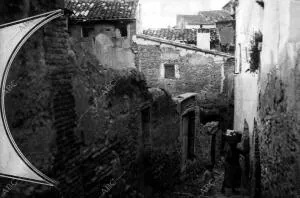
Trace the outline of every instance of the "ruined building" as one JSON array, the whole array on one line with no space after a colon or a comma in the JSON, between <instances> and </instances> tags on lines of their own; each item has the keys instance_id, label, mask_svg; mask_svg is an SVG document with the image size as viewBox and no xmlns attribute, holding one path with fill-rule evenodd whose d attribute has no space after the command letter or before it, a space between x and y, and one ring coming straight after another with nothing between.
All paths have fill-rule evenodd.
<instances>
[{"instance_id":1,"label":"ruined building","mask_svg":"<svg viewBox=\"0 0 300 198\"><path fill-rule=\"evenodd\" d=\"M68 29L71 39L71 43L76 43L80 42L85 48L95 55L100 63L101 64L114 69L131 68L135 68L134 55L131 49L132 38L136 33L139 23L137 19L138 15L138 0L126 1L87 1L89 2L81 1L76 1L66 0L65 5L66 9L72 12L68 21Z\"/></svg>"},{"instance_id":2,"label":"ruined building","mask_svg":"<svg viewBox=\"0 0 300 198\"><path fill-rule=\"evenodd\" d=\"M225 83L230 81L229 79L234 67L234 63L232 60L235 56L217 51L203 49L183 43L178 42L170 37L164 37L163 31L159 31L163 34L148 35L146 31L145 34L138 34L135 40L136 50L137 68L144 73L150 86L163 88L170 92L174 96L188 92L204 93L216 95L225 91L227 85ZM189 31L183 32L184 38L189 39Z\"/></svg>"},{"instance_id":3,"label":"ruined building","mask_svg":"<svg viewBox=\"0 0 300 198\"><path fill-rule=\"evenodd\" d=\"M220 151L222 148L222 135L225 130L232 127L233 117L233 86L234 56L229 53L225 53L217 50L205 49L196 46L197 40L197 30L161 29L156 30L146 30L141 34L137 34L134 38L134 50L136 57L136 66L145 76L148 86L160 88L171 94L175 103L177 104L177 115L174 116L179 120L176 127L180 129L177 138L179 141L181 172L185 172L189 167L189 163L193 163L195 159L202 163L214 163L220 159ZM210 37L204 42L197 42L201 45L207 44L211 45Z\"/></svg>"}]
</instances>

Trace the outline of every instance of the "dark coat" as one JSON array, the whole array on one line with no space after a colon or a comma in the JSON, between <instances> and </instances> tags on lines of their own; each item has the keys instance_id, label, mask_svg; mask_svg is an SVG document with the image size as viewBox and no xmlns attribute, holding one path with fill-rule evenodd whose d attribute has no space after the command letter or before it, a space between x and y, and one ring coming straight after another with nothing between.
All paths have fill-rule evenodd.
<instances>
[{"instance_id":1,"label":"dark coat","mask_svg":"<svg viewBox=\"0 0 300 198\"><path fill-rule=\"evenodd\" d=\"M230 144L226 143L225 146L224 151L225 149L225 166L224 183L224 187L231 188L236 188L240 187L241 173L241 169L239 163L239 156L240 152L239 151L234 144Z\"/></svg>"}]
</instances>

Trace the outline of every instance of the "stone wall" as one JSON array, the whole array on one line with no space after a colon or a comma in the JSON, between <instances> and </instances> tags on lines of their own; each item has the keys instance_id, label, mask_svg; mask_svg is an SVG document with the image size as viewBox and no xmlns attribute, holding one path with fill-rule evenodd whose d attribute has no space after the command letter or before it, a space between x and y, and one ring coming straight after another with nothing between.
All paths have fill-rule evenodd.
<instances>
[{"instance_id":1,"label":"stone wall","mask_svg":"<svg viewBox=\"0 0 300 198\"><path fill-rule=\"evenodd\" d=\"M209 55L204 55L206 54L184 50L186 49L175 48L171 46L155 44L148 44L137 41L138 45L137 53L138 59L138 63L137 67L144 73L150 86L163 88L170 92L173 96L188 92L215 94L216 95L222 92L224 76L224 62L222 57ZM166 79L163 75L163 68L164 64L175 64L178 71L175 79Z\"/></svg>"}]
</instances>

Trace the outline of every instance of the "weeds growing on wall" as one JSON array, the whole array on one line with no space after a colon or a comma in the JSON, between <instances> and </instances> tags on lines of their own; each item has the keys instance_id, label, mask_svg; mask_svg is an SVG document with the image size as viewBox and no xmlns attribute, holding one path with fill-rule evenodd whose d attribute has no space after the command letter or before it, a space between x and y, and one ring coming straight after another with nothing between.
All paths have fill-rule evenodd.
<instances>
[{"instance_id":1,"label":"weeds growing on wall","mask_svg":"<svg viewBox=\"0 0 300 198\"><path fill-rule=\"evenodd\" d=\"M262 41L262 33L259 31L254 33L253 37L250 42L250 68L246 71L255 72L259 69L260 63L260 54L261 48L260 50L260 45Z\"/></svg>"}]
</instances>

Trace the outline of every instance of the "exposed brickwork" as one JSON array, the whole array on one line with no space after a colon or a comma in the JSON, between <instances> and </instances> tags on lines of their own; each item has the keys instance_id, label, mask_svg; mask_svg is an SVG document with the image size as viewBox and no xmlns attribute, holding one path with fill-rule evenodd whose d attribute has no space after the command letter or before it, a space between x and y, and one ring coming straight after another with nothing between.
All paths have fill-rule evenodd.
<instances>
[{"instance_id":1,"label":"exposed brickwork","mask_svg":"<svg viewBox=\"0 0 300 198\"><path fill-rule=\"evenodd\" d=\"M17 80L17 86L11 95L7 95L6 101L6 106L8 114L8 121L11 127L12 133L20 149L33 165L47 175L59 182L58 188L50 188L39 185L34 185L30 183L22 183L16 187L16 192L11 192L17 197L48 196L59 197L60 192L65 197L82 197L83 193L78 156L80 153L80 148L74 133L74 129L76 125L75 101L72 92L72 86L71 82L73 70L73 66L69 64L67 46L66 19L62 17L46 25L29 39L22 48L13 64L8 78L12 80ZM28 4L30 8L22 10L24 16L28 16L63 7L63 3L56 1L29 1L23 1L22 4ZM20 131L26 131L26 133L20 133ZM21 2L15 6L20 6Z\"/></svg>"},{"instance_id":2,"label":"exposed brickwork","mask_svg":"<svg viewBox=\"0 0 300 198\"><path fill-rule=\"evenodd\" d=\"M51 75L51 79L53 90L53 101L52 106L53 108L54 128L56 132L56 140L57 150L55 154L55 160L53 166L53 170L56 179L60 182L59 187L63 192L66 197L83 197L83 193L81 177L78 158L80 151L79 143L75 135L74 131L76 124L75 100L73 95L72 86L72 75L74 72L74 65L69 65L68 58L66 24L66 19L58 20L55 23L50 25L45 28L45 50L46 52L45 61L48 66L53 69Z\"/></svg>"}]
</instances>

